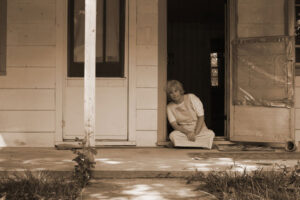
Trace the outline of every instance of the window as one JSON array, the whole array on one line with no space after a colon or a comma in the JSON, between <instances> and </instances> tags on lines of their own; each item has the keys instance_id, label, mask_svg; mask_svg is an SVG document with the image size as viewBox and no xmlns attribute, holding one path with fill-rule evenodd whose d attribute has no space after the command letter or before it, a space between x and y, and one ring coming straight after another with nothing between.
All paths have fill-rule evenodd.
<instances>
[{"instance_id":1,"label":"window","mask_svg":"<svg viewBox=\"0 0 300 200\"><path fill-rule=\"evenodd\" d=\"M125 0L97 0L96 38L96 77L124 77L124 41L125 7ZM84 0L69 0L69 54L68 77L84 77L84 11Z\"/></svg>"},{"instance_id":2,"label":"window","mask_svg":"<svg viewBox=\"0 0 300 200\"><path fill-rule=\"evenodd\" d=\"M0 37L0 75L6 75L6 34L7 28L6 30L7 22L6 23L7 15L7 0L0 0Z\"/></svg>"}]
</instances>

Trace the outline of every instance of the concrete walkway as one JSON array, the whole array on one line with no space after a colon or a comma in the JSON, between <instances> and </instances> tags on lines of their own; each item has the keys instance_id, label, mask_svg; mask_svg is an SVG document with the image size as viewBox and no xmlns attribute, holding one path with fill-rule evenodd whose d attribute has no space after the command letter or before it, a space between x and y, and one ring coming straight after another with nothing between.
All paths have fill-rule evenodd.
<instances>
[{"instance_id":1,"label":"concrete walkway","mask_svg":"<svg viewBox=\"0 0 300 200\"><path fill-rule=\"evenodd\" d=\"M90 185L84 189L81 199L88 200L127 200L188 200L217 200L216 197L206 192L199 190L195 190L198 186L195 184L186 184L186 181L182 179L167 178L159 179L147 178L149 179L104 179L92 180Z\"/></svg>"}]
</instances>

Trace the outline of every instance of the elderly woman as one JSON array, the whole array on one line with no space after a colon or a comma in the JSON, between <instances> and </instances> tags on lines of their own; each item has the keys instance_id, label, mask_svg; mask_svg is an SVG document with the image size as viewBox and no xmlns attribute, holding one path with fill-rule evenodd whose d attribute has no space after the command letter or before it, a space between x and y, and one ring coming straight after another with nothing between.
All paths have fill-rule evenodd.
<instances>
[{"instance_id":1,"label":"elderly woman","mask_svg":"<svg viewBox=\"0 0 300 200\"><path fill-rule=\"evenodd\" d=\"M211 149L213 143L213 139L215 135L213 131L207 128L204 119L204 111L202 103L198 97L193 94L184 94L183 86L179 81L175 80L170 80L167 84L167 94L171 101L167 106L167 113L169 122L174 130L169 137L175 147L177 146L186 147L199 147Z\"/></svg>"}]
</instances>

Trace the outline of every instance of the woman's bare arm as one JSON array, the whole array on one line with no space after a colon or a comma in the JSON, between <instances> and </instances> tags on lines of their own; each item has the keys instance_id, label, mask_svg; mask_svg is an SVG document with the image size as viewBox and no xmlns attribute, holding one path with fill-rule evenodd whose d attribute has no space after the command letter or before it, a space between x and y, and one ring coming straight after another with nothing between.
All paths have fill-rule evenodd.
<instances>
[{"instance_id":1,"label":"woman's bare arm","mask_svg":"<svg viewBox=\"0 0 300 200\"><path fill-rule=\"evenodd\" d=\"M201 117L198 117L195 128L195 135L198 135L202 129L204 122L204 116L199 116Z\"/></svg>"}]
</instances>

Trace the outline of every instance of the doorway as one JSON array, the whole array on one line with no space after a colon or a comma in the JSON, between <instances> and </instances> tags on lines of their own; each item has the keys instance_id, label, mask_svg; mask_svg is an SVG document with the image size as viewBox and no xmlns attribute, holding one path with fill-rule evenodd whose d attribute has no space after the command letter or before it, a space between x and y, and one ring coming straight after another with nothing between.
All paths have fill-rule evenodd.
<instances>
[{"instance_id":1,"label":"doorway","mask_svg":"<svg viewBox=\"0 0 300 200\"><path fill-rule=\"evenodd\" d=\"M225 107L225 54L226 0L167 0L167 52L168 56L167 69L167 80L176 79L183 83L184 87L186 93L193 93L200 98L203 104L205 112L205 121L208 127L214 131L217 136L225 137L225 122L226 118ZM171 133L171 128L168 124L168 133Z\"/></svg>"}]
</instances>

